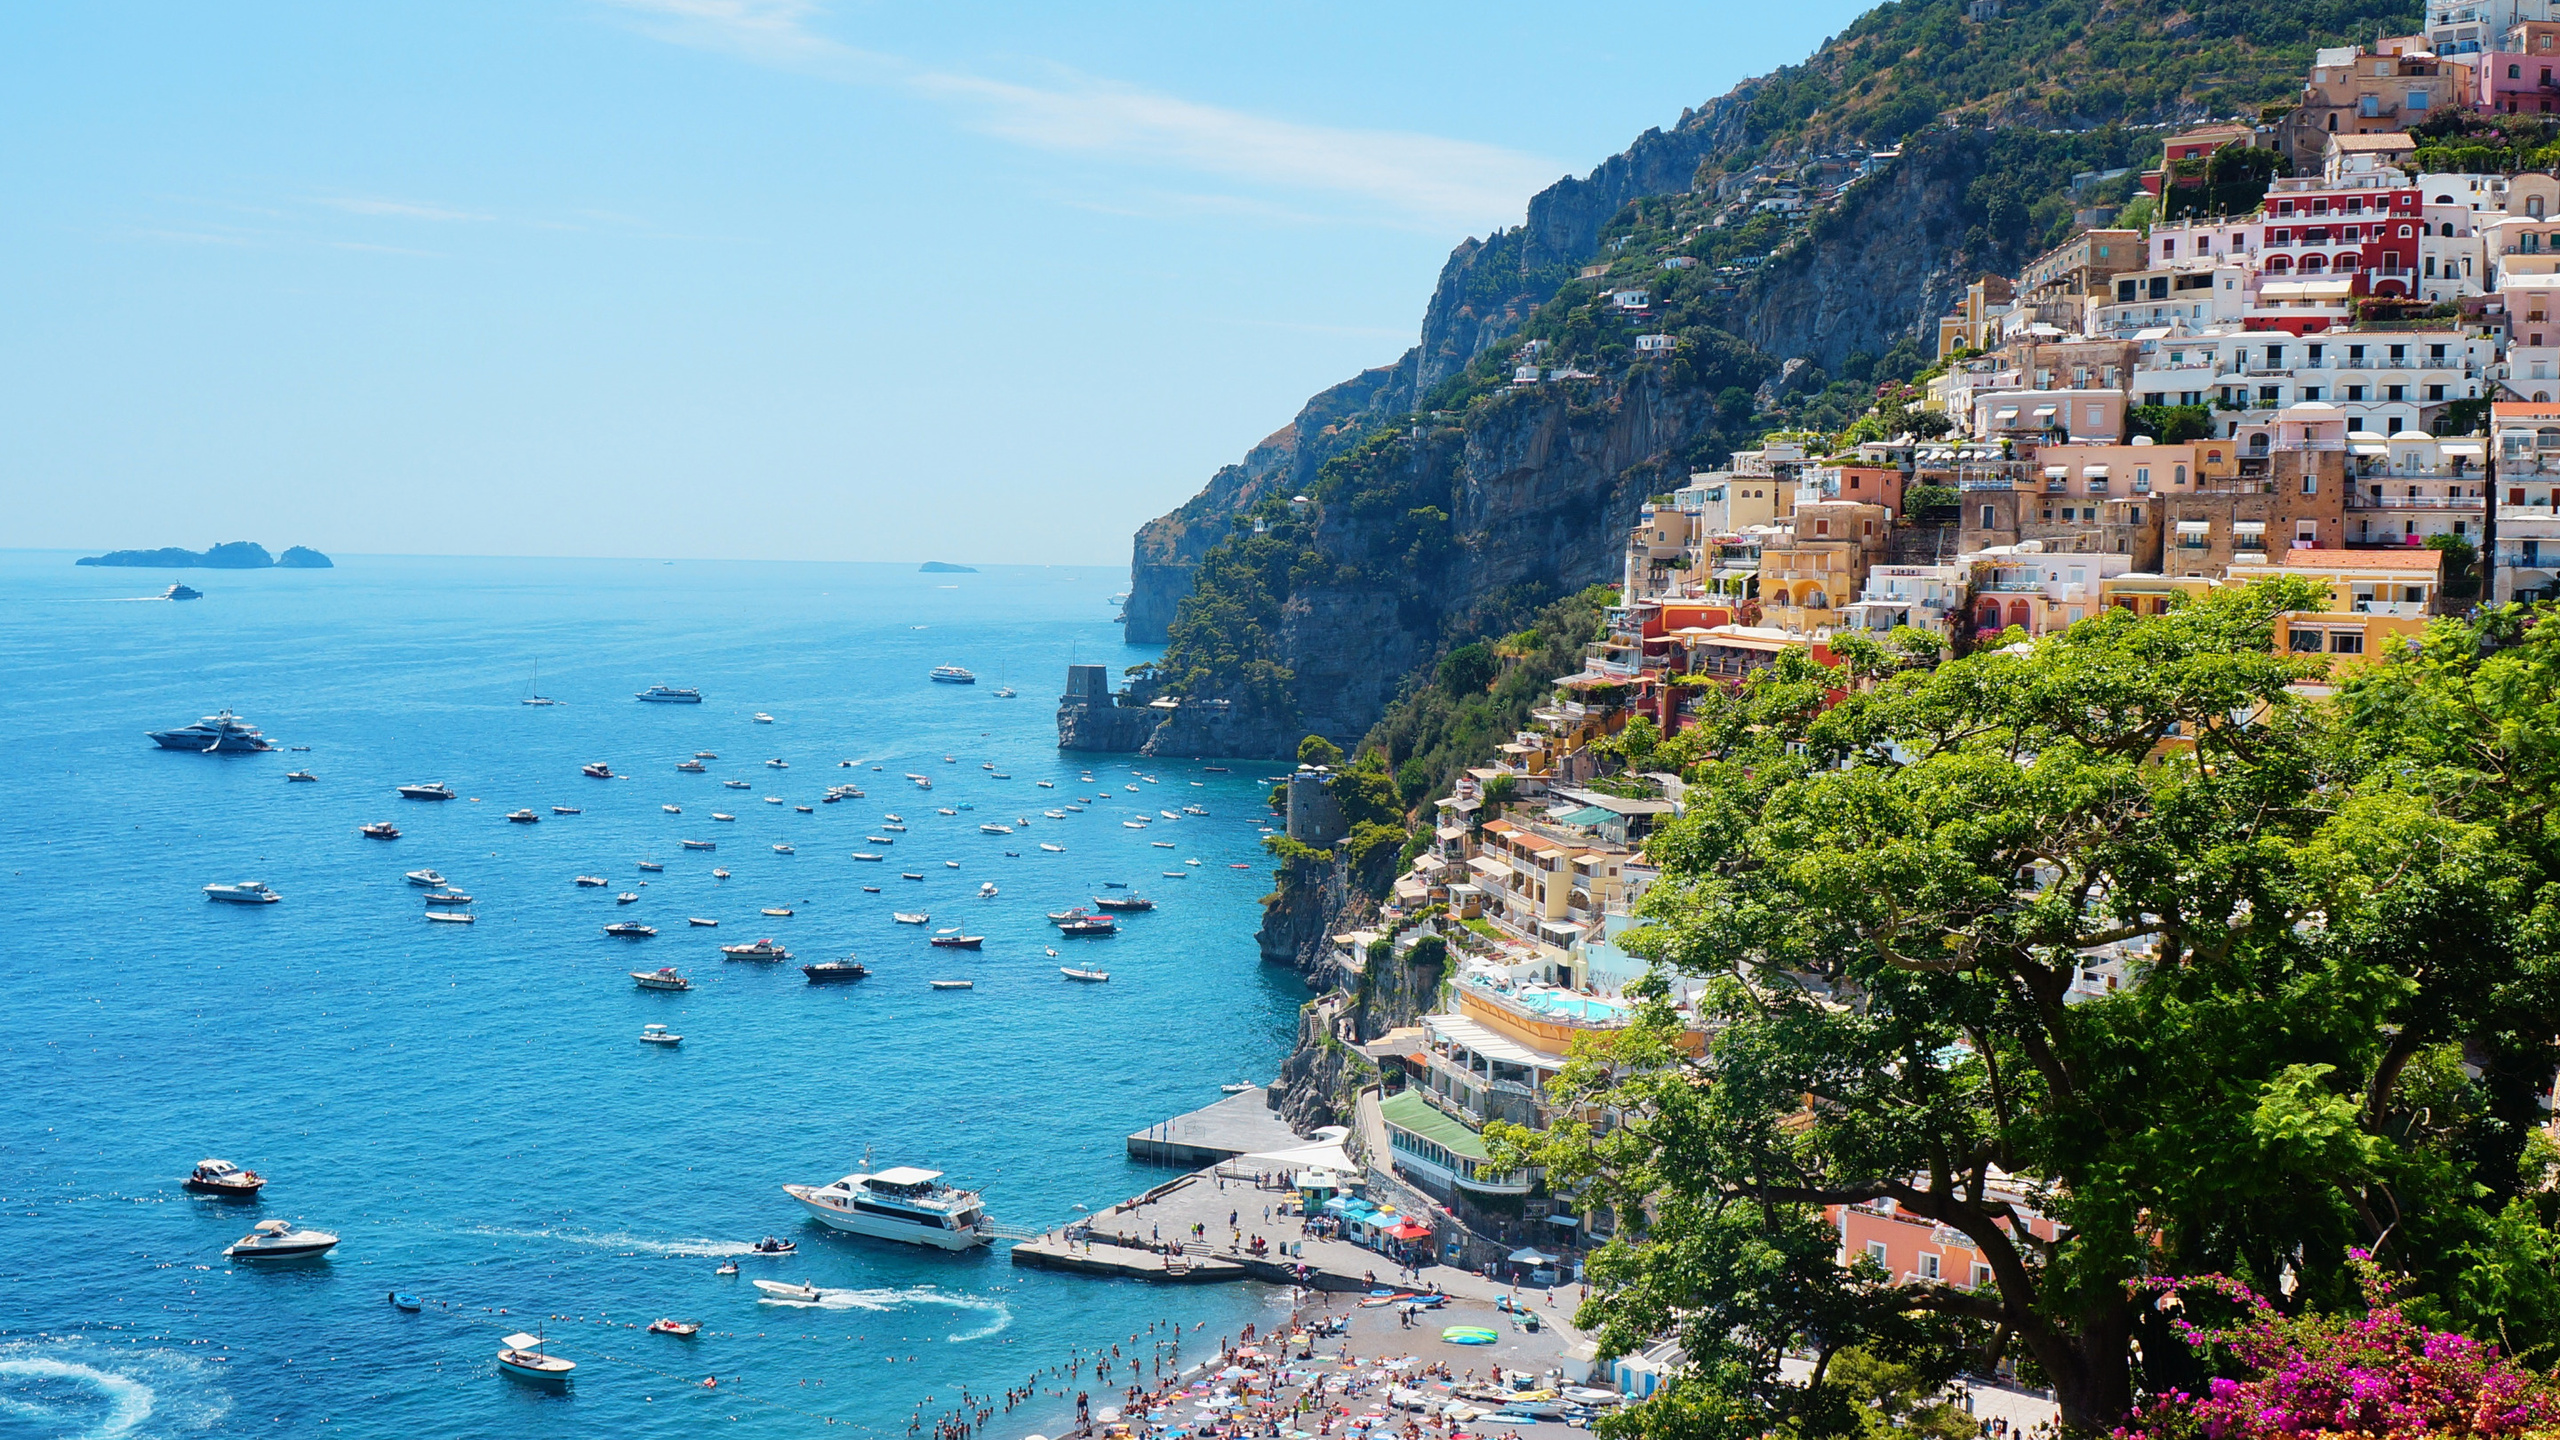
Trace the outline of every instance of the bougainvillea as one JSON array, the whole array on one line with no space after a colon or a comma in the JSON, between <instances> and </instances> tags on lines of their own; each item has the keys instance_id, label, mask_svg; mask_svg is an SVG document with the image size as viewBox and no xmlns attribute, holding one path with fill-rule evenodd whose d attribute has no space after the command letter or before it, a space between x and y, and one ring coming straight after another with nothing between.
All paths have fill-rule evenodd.
<instances>
[{"instance_id":1,"label":"bougainvillea","mask_svg":"<svg viewBox=\"0 0 2560 1440\"><path fill-rule=\"evenodd\" d=\"M2223 1328L2199 1327L2179 1312L2172 1323L2191 1346L2217 1348L2247 1370L2247 1379L2214 1379L2202 1397L2175 1392L2156 1398L2115 1433L2119 1440L2297 1440L2301 1437L2352 1436L2405 1440L2449 1436L2497 1437L2560 1434L2560 1386L2499 1353L2496 1346L2453 1333L2430 1330L2408 1318L2392 1297L2397 1283L2361 1250L2350 1261L2368 1303L2363 1316L2309 1315L2289 1318L2239 1281L2220 1276L2154 1280L2143 1287L2167 1295L2217 1295L2243 1308L2243 1319Z\"/></svg>"}]
</instances>

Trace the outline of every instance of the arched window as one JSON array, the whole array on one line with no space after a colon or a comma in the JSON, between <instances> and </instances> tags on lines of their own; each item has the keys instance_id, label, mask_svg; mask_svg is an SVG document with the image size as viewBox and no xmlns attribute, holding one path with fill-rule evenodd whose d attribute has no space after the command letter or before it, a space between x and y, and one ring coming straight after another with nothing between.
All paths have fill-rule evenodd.
<instances>
[{"instance_id":1,"label":"arched window","mask_svg":"<svg viewBox=\"0 0 2560 1440\"><path fill-rule=\"evenodd\" d=\"M2521 65L2512 63L2507 66L2507 79L2521 79Z\"/></svg>"},{"instance_id":2,"label":"arched window","mask_svg":"<svg viewBox=\"0 0 2560 1440\"><path fill-rule=\"evenodd\" d=\"M2352 252L2338 255L2334 259L2332 268L2337 271L2347 271L2359 268L2360 260L2358 255Z\"/></svg>"},{"instance_id":3,"label":"arched window","mask_svg":"<svg viewBox=\"0 0 2560 1440\"><path fill-rule=\"evenodd\" d=\"M2023 628L2030 624L2031 614L2028 604L2022 600L2011 600L2008 605L2008 623Z\"/></svg>"},{"instance_id":4,"label":"arched window","mask_svg":"<svg viewBox=\"0 0 2560 1440\"><path fill-rule=\"evenodd\" d=\"M2439 234L2444 237L2451 237L2455 235L2454 225L2450 221L2441 223Z\"/></svg>"},{"instance_id":5,"label":"arched window","mask_svg":"<svg viewBox=\"0 0 2560 1440\"><path fill-rule=\"evenodd\" d=\"M2186 481L2186 465L2178 464L2173 467L2173 480L2175 484L2183 485Z\"/></svg>"},{"instance_id":6,"label":"arched window","mask_svg":"<svg viewBox=\"0 0 2560 1440\"><path fill-rule=\"evenodd\" d=\"M2269 437L2264 431L2252 434L2249 438L2249 448L2254 452L2263 453L2269 449Z\"/></svg>"},{"instance_id":7,"label":"arched window","mask_svg":"<svg viewBox=\"0 0 2560 1440\"><path fill-rule=\"evenodd\" d=\"M2400 238L2411 238L2413 234L2412 228L2408 225L2404 224L2398 227L2398 234Z\"/></svg>"},{"instance_id":8,"label":"arched window","mask_svg":"<svg viewBox=\"0 0 2560 1440\"><path fill-rule=\"evenodd\" d=\"M2289 257L2280 254L2269 257L2266 263L2267 273L2276 274L2288 273L2291 269L2291 262Z\"/></svg>"},{"instance_id":9,"label":"arched window","mask_svg":"<svg viewBox=\"0 0 2560 1440\"><path fill-rule=\"evenodd\" d=\"M2529 217L2538 218L2545 214L2545 198L2540 195L2532 195L2527 198L2526 212Z\"/></svg>"},{"instance_id":10,"label":"arched window","mask_svg":"<svg viewBox=\"0 0 2560 1440\"><path fill-rule=\"evenodd\" d=\"M2300 273L2307 274L2313 274L2322 273L2326 267L2324 257L2316 254L2310 254L2303 257L2300 263Z\"/></svg>"}]
</instances>

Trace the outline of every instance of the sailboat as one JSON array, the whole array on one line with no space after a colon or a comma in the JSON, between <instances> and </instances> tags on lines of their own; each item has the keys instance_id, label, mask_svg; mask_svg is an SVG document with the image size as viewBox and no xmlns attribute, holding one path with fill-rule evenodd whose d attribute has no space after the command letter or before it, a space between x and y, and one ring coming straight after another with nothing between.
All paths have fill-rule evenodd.
<instances>
[{"instance_id":1,"label":"sailboat","mask_svg":"<svg viewBox=\"0 0 2560 1440\"><path fill-rule=\"evenodd\" d=\"M519 703L530 706L551 706L559 704L557 700L540 695L538 689L538 663L532 680L529 684L528 693Z\"/></svg>"}]
</instances>

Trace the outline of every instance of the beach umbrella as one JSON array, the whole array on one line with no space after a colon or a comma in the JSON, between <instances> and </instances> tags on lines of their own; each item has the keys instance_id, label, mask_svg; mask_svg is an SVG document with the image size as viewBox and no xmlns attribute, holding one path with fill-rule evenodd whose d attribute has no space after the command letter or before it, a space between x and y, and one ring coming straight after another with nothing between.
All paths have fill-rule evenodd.
<instances>
[{"instance_id":1,"label":"beach umbrella","mask_svg":"<svg viewBox=\"0 0 2560 1440\"><path fill-rule=\"evenodd\" d=\"M1534 1248L1525 1248L1512 1252L1508 1258L1511 1263L1538 1266L1542 1266L1555 1263L1558 1257Z\"/></svg>"}]
</instances>

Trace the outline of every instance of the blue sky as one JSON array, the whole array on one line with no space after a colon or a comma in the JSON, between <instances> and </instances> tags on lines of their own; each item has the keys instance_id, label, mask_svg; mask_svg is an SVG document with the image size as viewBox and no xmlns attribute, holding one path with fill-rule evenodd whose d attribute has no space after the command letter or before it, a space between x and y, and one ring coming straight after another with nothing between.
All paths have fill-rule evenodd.
<instances>
[{"instance_id":1,"label":"blue sky","mask_svg":"<svg viewBox=\"0 0 2560 1440\"><path fill-rule=\"evenodd\" d=\"M514 0L486 5L16 6L0 52L0 545L93 548L247 540L357 552L1119 563L1135 525L1187 497L1323 386L1402 352L1450 246L1519 219L1528 195L1751 75L1800 58L1862 6L1626 3L1593 11L1531 3L930 5L801 0Z\"/></svg>"}]
</instances>

